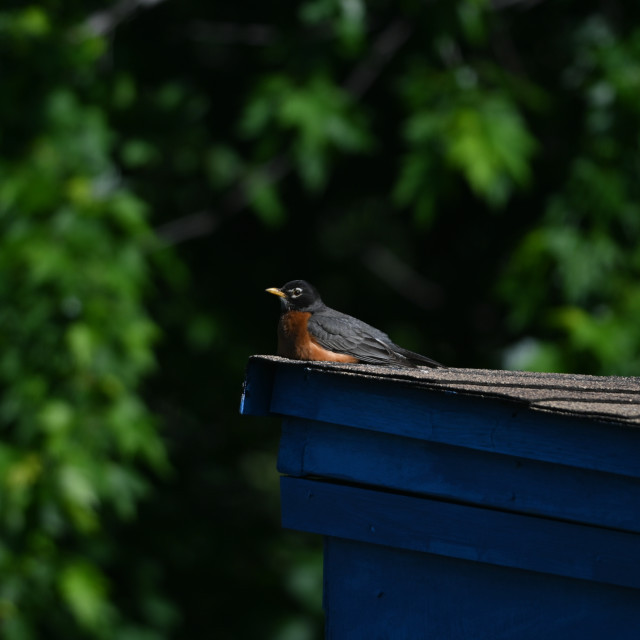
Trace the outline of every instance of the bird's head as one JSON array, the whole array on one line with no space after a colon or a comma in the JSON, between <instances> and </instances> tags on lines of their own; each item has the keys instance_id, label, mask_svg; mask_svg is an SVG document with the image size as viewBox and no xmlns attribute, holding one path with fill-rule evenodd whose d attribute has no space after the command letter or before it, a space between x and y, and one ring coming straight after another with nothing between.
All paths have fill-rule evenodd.
<instances>
[{"instance_id":1,"label":"bird's head","mask_svg":"<svg viewBox=\"0 0 640 640\"><path fill-rule=\"evenodd\" d=\"M312 285L303 280L293 280L278 288L267 288L266 292L279 296L281 301L282 308L287 311L291 310L300 311L312 311L320 305L322 305L322 301L318 292Z\"/></svg>"}]
</instances>

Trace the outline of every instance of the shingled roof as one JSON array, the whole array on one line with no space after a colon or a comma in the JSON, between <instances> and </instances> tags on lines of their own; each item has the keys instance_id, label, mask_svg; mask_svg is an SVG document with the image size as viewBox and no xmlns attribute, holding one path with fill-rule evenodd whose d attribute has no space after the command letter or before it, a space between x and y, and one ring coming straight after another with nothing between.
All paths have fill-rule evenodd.
<instances>
[{"instance_id":1,"label":"shingled roof","mask_svg":"<svg viewBox=\"0 0 640 640\"><path fill-rule=\"evenodd\" d=\"M408 386L457 393L465 395L495 398L523 405L533 410L567 415L640 427L640 377L601 376L460 368L422 369L404 369L358 364L346 364L315 362L299 362L273 356L254 356L254 358L296 366L329 371L340 376L354 376L399 383Z\"/></svg>"}]
</instances>

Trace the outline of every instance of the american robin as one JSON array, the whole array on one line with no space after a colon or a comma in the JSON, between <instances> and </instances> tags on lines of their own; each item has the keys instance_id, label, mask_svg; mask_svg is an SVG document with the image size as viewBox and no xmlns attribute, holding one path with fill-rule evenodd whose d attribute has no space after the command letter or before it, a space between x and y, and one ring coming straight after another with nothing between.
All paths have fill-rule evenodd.
<instances>
[{"instance_id":1,"label":"american robin","mask_svg":"<svg viewBox=\"0 0 640 640\"><path fill-rule=\"evenodd\" d=\"M294 280L279 288L269 288L265 291L280 297L281 311L278 327L278 355L288 358L302 360L362 363L402 367L443 367L440 363L394 344L387 334L355 318L330 308L324 304L317 290L305 280Z\"/></svg>"}]
</instances>

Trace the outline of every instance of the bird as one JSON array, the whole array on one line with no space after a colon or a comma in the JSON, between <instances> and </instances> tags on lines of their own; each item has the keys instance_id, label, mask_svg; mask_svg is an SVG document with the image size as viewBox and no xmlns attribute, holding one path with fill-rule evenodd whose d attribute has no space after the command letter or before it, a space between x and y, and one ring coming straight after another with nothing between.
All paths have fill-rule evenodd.
<instances>
[{"instance_id":1,"label":"bird","mask_svg":"<svg viewBox=\"0 0 640 640\"><path fill-rule=\"evenodd\" d=\"M444 366L430 358L397 346L387 334L356 318L326 306L316 288L305 280L293 280L280 287L270 287L265 291L280 298L281 310L278 325L278 340L277 355L290 359L347 363L361 363L405 368L428 367L436 368Z\"/></svg>"}]
</instances>

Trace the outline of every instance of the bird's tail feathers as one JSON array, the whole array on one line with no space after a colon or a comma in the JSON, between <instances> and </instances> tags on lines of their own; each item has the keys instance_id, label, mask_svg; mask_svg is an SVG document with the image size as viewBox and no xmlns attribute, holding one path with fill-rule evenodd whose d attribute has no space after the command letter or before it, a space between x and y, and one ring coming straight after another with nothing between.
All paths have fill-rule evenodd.
<instances>
[{"instance_id":1,"label":"bird's tail feathers","mask_svg":"<svg viewBox=\"0 0 640 640\"><path fill-rule=\"evenodd\" d=\"M397 349L398 354L407 360L410 366L417 367L444 368L444 365L434 360L420 354L401 348Z\"/></svg>"}]
</instances>

